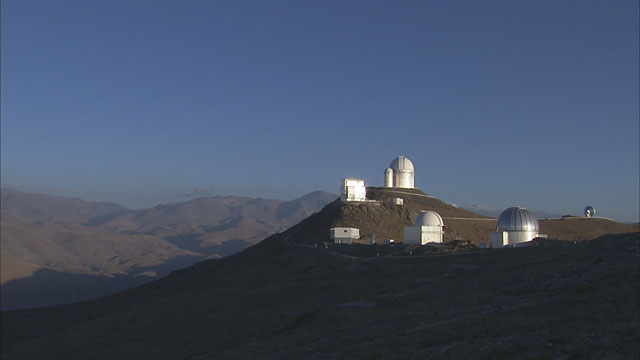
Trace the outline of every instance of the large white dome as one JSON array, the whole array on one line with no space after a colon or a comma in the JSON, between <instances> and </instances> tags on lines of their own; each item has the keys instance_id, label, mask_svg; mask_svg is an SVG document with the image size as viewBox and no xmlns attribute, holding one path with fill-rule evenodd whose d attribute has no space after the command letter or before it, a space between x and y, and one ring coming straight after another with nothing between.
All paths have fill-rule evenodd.
<instances>
[{"instance_id":1,"label":"large white dome","mask_svg":"<svg viewBox=\"0 0 640 360\"><path fill-rule=\"evenodd\" d=\"M397 158L393 160L390 166L390 168L394 170L394 171L401 170L409 170L414 171L414 166L412 162L407 158L403 156L398 156Z\"/></svg>"},{"instance_id":2,"label":"large white dome","mask_svg":"<svg viewBox=\"0 0 640 360\"><path fill-rule=\"evenodd\" d=\"M538 221L534 215L526 209L518 206L514 207L511 207L503 211L498 218L497 230L498 232L505 231L531 231L538 232L539 228Z\"/></svg>"},{"instance_id":3,"label":"large white dome","mask_svg":"<svg viewBox=\"0 0 640 360\"><path fill-rule=\"evenodd\" d=\"M437 212L433 211L422 211L417 217L415 222L415 226L445 226L442 218Z\"/></svg>"}]
</instances>

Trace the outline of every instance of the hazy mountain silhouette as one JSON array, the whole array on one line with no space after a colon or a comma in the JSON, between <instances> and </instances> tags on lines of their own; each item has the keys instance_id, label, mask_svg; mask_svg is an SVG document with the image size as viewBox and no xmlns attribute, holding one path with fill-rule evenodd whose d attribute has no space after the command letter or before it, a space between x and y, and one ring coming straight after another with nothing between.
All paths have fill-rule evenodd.
<instances>
[{"instance_id":1,"label":"hazy mountain silhouette","mask_svg":"<svg viewBox=\"0 0 640 360\"><path fill-rule=\"evenodd\" d=\"M183 202L159 205L150 209L131 211L105 215L91 219L86 225L118 233L133 234L146 234L164 239L184 249L188 249L210 255L221 255L215 250L227 242L238 245L233 249L239 250L272 234L286 229L315 212L319 211L326 204L336 199L336 195L318 191L290 201L228 196L200 198Z\"/></svg>"},{"instance_id":2,"label":"hazy mountain silhouette","mask_svg":"<svg viewBox=\"0 0 640 360\"><path fill-rule=\"evenodd\" d=\"M0 191L1 195L0 209L10 213L21 219L28 221L48 221L57 219L71 221L78 223L83 223L92 218L103 215L126 211L130 210L114 203L104 202L88 202L78 198L68 198L43 194L30 193L18 191L7 187L2 187Z\"/></svg>"},{"instance_id":3,"label":"hazy mountain silhouette","mask_svg":"<svg viewBox=\"0 0 640 360\"><path fill-rule=\"evenodd\" d=\"M123 289L149 280L208 257L216 258L232 254L276 232L282 231L326 205L337 196L322 192L315 192L291 201L229 197L201 198L179 203L165 204L143 210L130 210L115 204L88 202L82 200L21 192L2 187L2 226L1 257L2 309L9 309L81 300Z\"/></svg>"},{"instance_id":4,"label":"hazy mountain silhouette","mask_svg":"<svg viewBox=\"0 0 640 360\"><path fill-rule=\"evenodd\" d=\"M8 255L27 263L57 271L84 274L103 275L128 274L134 267L158 265L170 259L182 256L195 256L199 254L184 250L156 237L140 234L118 234L96 228L87 227L73 222L58 220L50 222L26 222L3 212L2 221L2 238L1 247L3 256ZM4 273L2 283L6 282Z\"/></svg>"},{"instance_id":5,"label":"hazy mountain silhouette","mask_svg":"<svg viewBox=\"0 0 640 360\"><path fill-rule=\"evenodd\" d=\"M160 279L121 293L87 302L44 309L2 312L2 358L11 359L68 358L202 359L207 358L247 359L438 358L458 359L511 358L588 358L595 357L634 358L638 352L637 327L639 293L637 252L640 245L637 227L604 219L543 220L541 227L557 240L534 240L528 248L481 250L468 244L481 239L476 227L495 226L495 220L468 213L416 191L393 191L371 187L370 196L384 201L379 204L357 205L334 202L284 232L277 233L239 253L225 258L204 261ZM430 246L392 245L339 245L326 243L330 225L354 226L376 234L376 241L397 235L404 224L410 224L418 210L436 210L442 214L447 231L457 233L461 241L447 239L447 244ZM402 196L405 206L386 205L384 198ZM594 233L631 232L588 241Z\"/></svg>"}]
</instances>

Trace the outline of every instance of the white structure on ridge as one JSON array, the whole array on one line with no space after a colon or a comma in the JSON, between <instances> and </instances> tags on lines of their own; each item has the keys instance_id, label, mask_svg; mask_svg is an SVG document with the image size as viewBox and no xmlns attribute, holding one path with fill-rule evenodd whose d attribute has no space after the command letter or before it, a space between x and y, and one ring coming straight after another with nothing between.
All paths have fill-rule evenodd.
<instances>
[{"instance_id":1,"label":"white structure on ridge","mask_svg":"<svg viewBox=\"0 0 640 360\"><path fill-rule=\"evenodd\" d=\"M360 239L359 228L340 227L330 228L330 239L334 241L334 243L340 243L351 244L355 240Z\"/></svg>"},{"instance_id":2,"label":"white structure on ridge","mask_svg":"<svg viewBox=\"0 0 640 360\"><path fill-rule=\"evenodd\" d=\"M346 202L355 201L366 201L366 189L365 185L364 180L356 179L343 179L341 190L341 195L340 197L342 201L348 201Z\"/></svg>"},{"instance_id":3,"label":"white structure on ridge","mask_svg":"<svg viewBox=\"0 0 640 360\"><path fill-rule=\"evenodd\" d=\"M393 171L391 168L387 168L386 170L385 168L385 187L389 188L393 187Z\"/></svg>"},{"instance_id":4,"label":"white structure on ridge","mask_svg":"<svg viewBox=\"0 0 640 360\"><path fill-rule=\"evenodd\" d=\"M443 242L444 232L444 223L442 217L437 212L431 211L422 211L416 218L415 226L404 227L403 232L403 242L406 244L412 244L423 245L430 242L441 243Z\"/></svg>"},{"instance_id":5,"label":"white structure on ridge","mask_svg":"<svg viewBox=\"0 0 640 360\"><path fill-rule=\"evenodd\" d=\"M497 230L490 233L490 242L491 248L499 248L507 245L511 245L530 241L539 236L539 225L535 216L525 208L517 206L508 208L501 213L498 219Z\"/></svg>"},{"instance_id":6,"label":"white structure on ridge","mask_svg":"<svg viewBox=\"0 0 640 360\"><path fill-rule=\"evenodd\" d=\"M590 206L585 207L584 212L585 217L590 218L594 216L596 212L595 208L594 207L589 205Z\"/></svg>"},{"instance_id":7,"label":"white structure on ridge","mask_svg":"<svg viewBox=\"0 0 640 360\"><path fill-rule=\"evenodd\" d=\"M403 156L399 156L393 160L389 168L385 169L385 187L389 188L393 187L398 188L403 188L414 189L414 167L412 162L407 158Z\"/></svg>"}]
</instances>

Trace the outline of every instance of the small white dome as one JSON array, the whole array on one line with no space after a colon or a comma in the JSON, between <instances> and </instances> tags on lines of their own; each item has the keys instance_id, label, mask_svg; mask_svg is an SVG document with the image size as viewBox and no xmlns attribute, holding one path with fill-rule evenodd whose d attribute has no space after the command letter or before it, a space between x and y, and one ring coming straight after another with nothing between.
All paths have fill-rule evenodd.
<instances>
[{"instance_id":1,"label":"small white dome","mask_svg":"<svg viewBox=\"0 0 640 360\"><path fill-rule=\"evenodd\" d=\"M390 166L390 168L394 170L394 171L399 170L409 170L414 171L414 166L412 162L407 158L403 156L398 156L397 158L393 160Z\"/></svg>"},{"instance_id":2,"label":"small white dome","mask_svg":"<svg viewBox=\"0 0 640 360\"><path fill-rule=\"evenodd\" d=\"M535 216L526 209L518 206L516 207L511 207L503 211L500 215L498 219L497 231L532 231L539 232L539 227L538 222Z\"/></svg>"},{"instance_id":3,"label":"small white dome","mask_svg":"<svg viewBox=\"0 0 640 360\"><path fill-rule=\"evenodd\" d=\"M422 211L417 217L415 222L415 226L445 226L442 218L437 212L431 211Z\"/></svg>"}]
</instances>

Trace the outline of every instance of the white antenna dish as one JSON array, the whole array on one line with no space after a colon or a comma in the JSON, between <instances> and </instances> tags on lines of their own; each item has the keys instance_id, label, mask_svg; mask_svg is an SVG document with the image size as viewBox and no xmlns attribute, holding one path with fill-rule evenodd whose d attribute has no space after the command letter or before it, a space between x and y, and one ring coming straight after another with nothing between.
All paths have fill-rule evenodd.
<instances>
[{"instance_id":1,"label":"white antenna dish","mask_svg":"<svg viewBox=\"0 0 640 360\"><path fill-rule=\"evenodd\" d=\"M589 205L584 209L584 213L585 217L586 217L590 218L594 216L596 212L594 207L593 207Z\"/></svg>"}]
</instances>

